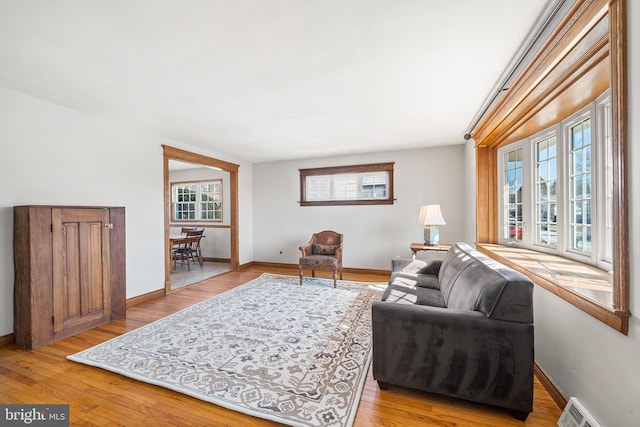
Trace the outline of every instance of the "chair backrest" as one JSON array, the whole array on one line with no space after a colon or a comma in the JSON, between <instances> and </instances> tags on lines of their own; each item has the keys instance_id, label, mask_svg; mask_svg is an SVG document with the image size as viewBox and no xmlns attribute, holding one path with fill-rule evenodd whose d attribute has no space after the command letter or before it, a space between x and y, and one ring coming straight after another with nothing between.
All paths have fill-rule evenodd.
<instances>
[{"instance_id":1,"label":"chair backrest","mask_svg":"<svg viewBox=\"0 0 640 427\"><path fill-rule=\"evenodd\" d=\"M194 229L190 231L186 231L187 243L191 248L193 250L195 250L199 248L201 237L202 239L204 230L198 230Z\"/></svg>"},{"instance_id":2,"label":"chair backrest","mask_svg":"<svg viewBox=\"0 0 640 427\"><path fill-rule=\"evenodd\" d=\"M311 240L312 246L312 253L315 255L335 255L339 248L342 248L343 242L343 235L334 231L328 230L327 230L314 234Z\"/></svg>"}]
</instances>

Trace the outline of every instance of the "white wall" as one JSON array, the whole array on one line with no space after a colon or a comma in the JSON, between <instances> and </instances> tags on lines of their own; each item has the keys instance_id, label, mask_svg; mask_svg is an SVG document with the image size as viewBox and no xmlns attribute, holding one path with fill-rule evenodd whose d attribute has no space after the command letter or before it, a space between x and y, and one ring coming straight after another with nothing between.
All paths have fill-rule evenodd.
<instances>
[{"instance_id":1,"label":"white wall","mask_svg":"<svg viewBox=\"0 0 640 427\"><path fill-rule=\"evenodd\" d=\"M0 336L13 332L13 206L33 204L84 205L112 205L126 207L127 247L127 298L164 288L164 212L162 143L193 151L198 151L188 146L105 120L83 114L5 89L0 89ZM252 259L251 236L251 165L241 164L239 176L240 200L240 262L248 262ZM200 150L200 154L217 156Z\"/></svg>"},{"instance_id":2,"label":"white wall","mask_svg":"<svg viewBox=\"0 0 640 427\"><path fill-rule=\"evenodd\" d=\"M629 124L628 155L628 194L630 206L629 226L630 276L630 310L632 314L628 336L623 335L537 285L534 291L535 356L538 363L566 397L576 396L603 427L632 426L640 425L640 413L637 400L640 395L640 273L637 267L640 261L638 254L640 242L640 127L640 72L640 27L631 23L640 22L640 2L627 0L628 26L628 58L629 108L627 113ZM468 150L467 157L470 164L474 153Z\"/></svg>"},{"instance_id":3,"label":"white wall","mask_svg":"<svg viewBox=\"0 0 640 427\"><path fill-rule=\"evenodd\" d=\"M253 168L254 242L254 260L259 261L297 264L300 253L297 247L307 243L313 232L329 229L344 233L343 267L351 268L390 269L390 259L397 256L410 257L409 245L413 242L421 242L423 238L423 226L417 224L420 205L439 203L447 224L440 227L440 239L443 243L464 240L466 209L464 189L464 145L458 146L413 150L393 151L354 156L346 156L255 164ZM301 207L298 202L300 198L299 169L306 168L374 163L395 162L394 181L396 203L390 205Z\"/></svg>"}]
</instances>

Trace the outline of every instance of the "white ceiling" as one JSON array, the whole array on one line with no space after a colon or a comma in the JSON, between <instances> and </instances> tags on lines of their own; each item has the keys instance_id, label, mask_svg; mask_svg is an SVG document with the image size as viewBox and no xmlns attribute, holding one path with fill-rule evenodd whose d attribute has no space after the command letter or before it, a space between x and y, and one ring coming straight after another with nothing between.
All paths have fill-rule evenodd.
<instances>
[{"instance_id":1,"label":"white ceiling","mask_svg":"<svg viewBox=\"0 0 640 427\"><path fill-rule=\"evenodd\" d=\"M87 0L0 0L0 85L86 113L113 118L192 145L251 162L413 148L464 143L463 134L538 19L549 0Z\"/></svg>"}]
</instances>

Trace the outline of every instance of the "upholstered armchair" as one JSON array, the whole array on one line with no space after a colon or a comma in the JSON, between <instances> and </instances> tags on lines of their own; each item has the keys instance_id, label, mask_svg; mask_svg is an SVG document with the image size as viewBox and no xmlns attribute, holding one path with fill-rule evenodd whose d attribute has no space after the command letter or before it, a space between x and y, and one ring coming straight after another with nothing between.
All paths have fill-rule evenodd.
<instances>
[{"instance_id":1,"label":"upholstered armchair","mask_svg":"<svg viewBox=\"0 0 640 427\"><path fill-rule=\"evenodd\" d=\"M302 253L299 262L299 267L300 285L302 285L304 273L304 269L310 269L312 273L312 277L315 277L315 270L323 270L332 271L332 275L335 289L336 285L337 276L342 280L342 261L343 235L333 231L327 230L313 234L307 245L298 247Z\"/></svg>"}]
</instances>

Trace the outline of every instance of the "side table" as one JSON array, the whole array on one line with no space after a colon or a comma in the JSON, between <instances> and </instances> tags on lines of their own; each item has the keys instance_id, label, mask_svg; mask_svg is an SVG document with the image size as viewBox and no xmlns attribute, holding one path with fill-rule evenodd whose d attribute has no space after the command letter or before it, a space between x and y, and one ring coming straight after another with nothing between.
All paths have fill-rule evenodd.
<instances>
[{"instance_id":1,"label":"side table","mask_svg":"<svg viewBox=\"0 0 640 427\"><path fill-rule=\"evenodd\" d=\"M412 259L416 259L417 253L419 251L433 251L446 252L451 248L451 244L443 243L433 246L425 245L422 243L412 243L410 247L412 254Z\"/></svg>"}]
</instances>

